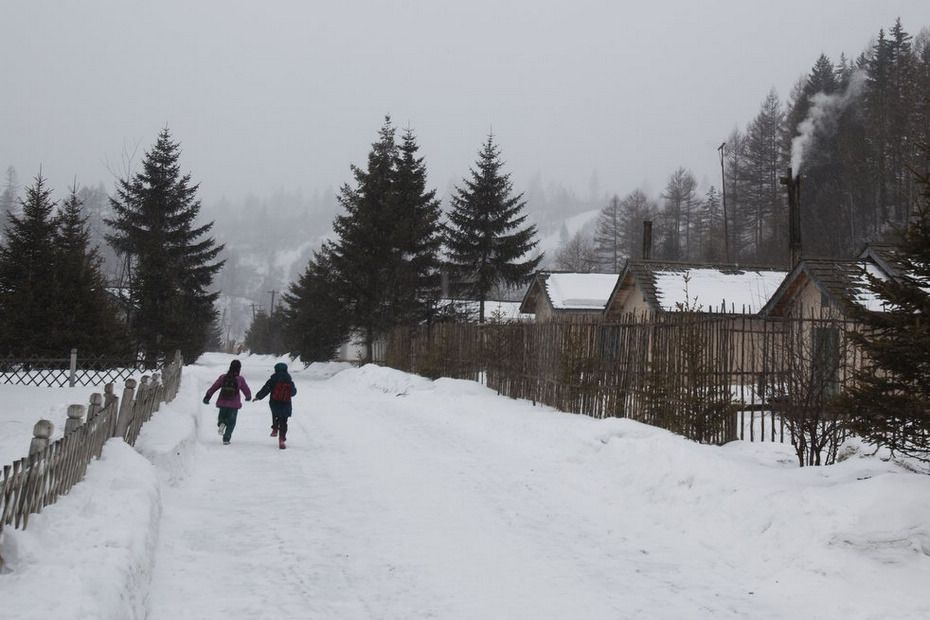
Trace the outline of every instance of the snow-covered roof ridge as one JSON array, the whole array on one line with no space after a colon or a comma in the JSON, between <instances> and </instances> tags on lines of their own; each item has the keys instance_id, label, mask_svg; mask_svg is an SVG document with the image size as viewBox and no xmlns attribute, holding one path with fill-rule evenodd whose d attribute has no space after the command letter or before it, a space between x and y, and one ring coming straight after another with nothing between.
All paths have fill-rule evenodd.
<instances>
[{"instance_id":1,"label":"snow-covered roof ridge","mask_svg":"<svg viewBox=\"0 0 930 620\"><path fill-rule=\"evenodd\" d=\"M656 300L663 311L674 311L684 309L703 311L745 312L754 314L760 311L781 284L788 272L784 270L759 268L740 269L732 267L675 266L657 267L652 270L655 283Z\"/></svg>"},{"instance_id":2,"label":"snow-covered roof ridge","mask_svg":"<svg viewBox=\"0 0 930 620\"><path fill-rule=\"evenodd\" d=\"M554 309L588 310L603 310L616 284L619 274L553 272L548 274L545 280L546 291Z\"/></svg>"}]
</instances>

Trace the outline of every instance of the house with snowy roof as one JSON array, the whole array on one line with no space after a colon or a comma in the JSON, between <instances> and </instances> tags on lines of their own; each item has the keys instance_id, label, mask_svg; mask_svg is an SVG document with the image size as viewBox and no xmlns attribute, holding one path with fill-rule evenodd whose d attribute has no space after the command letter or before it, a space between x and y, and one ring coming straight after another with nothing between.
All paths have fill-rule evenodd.
<instances>
[{"instance_id":1,"label":"house with snowy roof","mask_svg":"<svg viewBox=\"0 0 930 620\"><path fill-rule=\"evenodd\" d=\"M616 274L554 272L538 272L534 278L521 301L519 309L521 313L535 315L537 322L553 321L562 318L583 318L600 319L618 278Z\"/></svg>"},{"instance_id":2,"label":"house with snowy roof","mask_svg":"<svg viewBox=\"0 0 930 620\"><path fill-rule=\"evenodd\" d=\"M606 320L616 320L625 316L687 311L718 314L758 314L787 275L786 270L768 267L749 267L727 264L706 264L639 259L629 261L617 280L604 311Z\"/></svg>"},{"instance_id":3,"label":"house with snowy roof","mask_svg":"<svg viewBox=\"0 0 930 620\"><path fill-rule=\"evenodd\" d=\"M885 304L869 288L868 275L883 280L900 276L902 269L894 246L882 244L870 244L864 248L856 259L826 259L810 258L804 259L795 266L762 309L762 315L776 317L801 316L843 316L849 304L856 304L872 311L884 311Z\"/></svg>"},{"instance_id":4,"label":"house with snowy roof","mask_svg":"<svg viewBox=\"0 0 930 620\"><path fill-rule=\"evenodd\" d=\"M480 322L495 322L500 323L529 322L534 320L534 316L530 314L525 314L520 311L520 302L513 301L485 300L483 307L484 315L480 318ZM479 322L479 316L481 305L477 300L452 299L446 298L439 300L438 309L441 316L467 322Z\"/></svg>"}]
</instances>

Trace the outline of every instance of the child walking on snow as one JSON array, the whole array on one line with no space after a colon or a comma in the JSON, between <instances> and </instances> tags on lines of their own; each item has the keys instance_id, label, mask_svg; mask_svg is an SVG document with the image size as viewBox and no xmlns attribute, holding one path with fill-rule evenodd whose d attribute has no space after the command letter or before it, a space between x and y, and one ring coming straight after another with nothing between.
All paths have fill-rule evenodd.
<instances>
[{"instance_id":1,"label":"child walking on snow","mask_svg":"<svg viewBox=\"0 0 930 620\"><path fill-rule=\"evenodd\" d=\"M280 449L286 449L286 437L288 426L288 420L292 412L291 398L297 394L296 386L288 372L286 363L280 362L275 364L273 373L256 395L255 400L258 401L263 399L265 395L270 395L269 403L272 415L272 426L271 437L278 436Z\"/></svg>"},{"instance_id":2,"label":"child walking on snow","mask_svg":"<svg viewBox=\"0 0 930 620\"><path fill-rule=\"evenodd\" d=\"M243 406L240 397L240 392L244 394L246 402L251 400L251 391L244 378L240 374L242 363L238 360L232 360L228 372L220 376L207 391L203 400L204 404L208 404L214 392L219 391L216 405L219 409L218 418L218 432L223 438L223 445L229 445L236 422L238 410Z\"/></svg>"}]
</instances>

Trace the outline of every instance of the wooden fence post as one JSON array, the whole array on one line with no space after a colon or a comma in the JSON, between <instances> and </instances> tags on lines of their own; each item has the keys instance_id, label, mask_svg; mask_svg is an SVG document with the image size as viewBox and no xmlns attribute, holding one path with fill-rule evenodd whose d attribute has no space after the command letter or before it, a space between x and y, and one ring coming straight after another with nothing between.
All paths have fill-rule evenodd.
<instances>
[{"instance_id":1,"label":"wooden fence post","mask_svg":"<svg viewBox=\"0 0 930 620\"><path fill-rule=\"evenodd\" d=\"M88 422L93 420L103 407L103 396L99 393L94 393L90 396L86 420Z\"/></svg>"},{"instance_id":2,"label":"wooden fence post","mask_svg":"<svg viewBox=\"0 0 930 620\"><path fill-rule=\"evenodd\" d=\"M40 419L34 426L33 432L34 436L30 444L29 451L29 455L33 455L46 449L49 443L49 438L51 437L54 427L52 422L45 419Z\"/></svg>"},{"instance_id":3,"label":"wooden fence post","mask_svg":"<svg viewBox=\"0 0 930 620\"><path fill-rule=\"evenodd\" d=\"M84 421L85 407L79 404L69 405L67 412L67 419L64 430L65 436L82 425Z\"/></svg>"},{"instance_id":4,"label":"wooden fence post","mask_svg":"<svg viewBox=\"0 0 930 620\"><path fill-rule=\"evenodd\" d=\"M136 381L130 378L126 381L118 416L115 431L113 436L125 437L125 435L133 415L133 398L136 386Z\"/></svg>"},{"instance_id":5,"label":"wooden fence post","mask_svg":"<svg viewBox=\"0 0 930 620\"><path fill-rule=\"evenodd\" d=\"M74 387L76 384L77 356L77 348L72 348L70 353L69 374L69 387Z\"/></svg>"}]
</instances>

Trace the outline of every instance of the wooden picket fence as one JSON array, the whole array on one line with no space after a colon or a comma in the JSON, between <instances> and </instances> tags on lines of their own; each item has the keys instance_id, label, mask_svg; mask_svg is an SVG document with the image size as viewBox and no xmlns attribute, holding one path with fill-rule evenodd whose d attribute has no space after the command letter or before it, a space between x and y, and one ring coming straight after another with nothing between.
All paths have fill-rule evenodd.
<instances>
[{"instance_id":1,"label":"wooden picket fence","mask_svg":"<svg viewBox=\"0 0 930 620\"><path fill-rule=\"evenodd\" d=\"M93 394L86 410L86 420L73 415L75 411L83 418L84 408L81 404L69 407L69 420L64 437L42 447L41 438L33 439L33 447L38 440L40 447L27 456L3 467L3 477L0 483L0 535L6 525L24 529L28 524L30 515L39 513L82 480L91 461L100 457L104 444L113 437L120 437L133 446L142 427L162 403L172 401L178 392L181 376L182 360L179 352L171 362L165 365L160 373L142 377L138 385L131 378L126 381L122 396L117 398L112 383L107 384L103 394Z\"/></svg>"},{"instance_id":2,"label":"wooden picket fence","mask_svg":"<svg viewBox=\"0 0 930 620\"><path fill-rule=\"evenodd\" d=\"M748 314L721 315L693 312L633 315L616 322L575 321L484 324L445 323L396 329L386 338L385 365L431 377L443 376L481 381L501 394L553 406L559 410L597 417L626 417L655 425L704 443L720 444L736 439L755 441L786 441L785 424L778 410L800 389L840 392L863 360L847 338L851 323L829 313L793 318L764 319ZM806 376L818 379L807 387L797 378Z\"/></svg>"}]
</instances>

